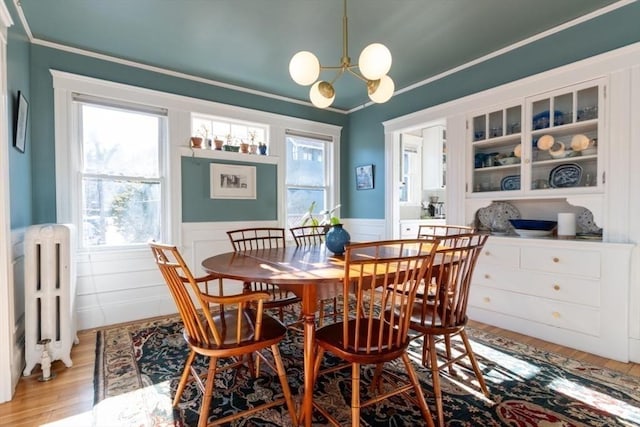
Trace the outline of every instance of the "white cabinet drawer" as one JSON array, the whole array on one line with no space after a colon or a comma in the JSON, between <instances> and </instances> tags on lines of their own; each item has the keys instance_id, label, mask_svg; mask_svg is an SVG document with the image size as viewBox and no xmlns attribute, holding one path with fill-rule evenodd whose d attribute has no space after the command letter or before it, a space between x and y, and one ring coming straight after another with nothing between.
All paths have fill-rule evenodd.
<instances>
[{"instance_id":1,"label":"white cabinet drawer","mask_svg":"<svg viewBox=\"0 0 640 427\"><path fill-rule=\"evenodd\" d=\"M478 259L478 264L489 264L504 267L519 267L520 250L517 246L507 245L499 245L491 244L490 239L483 249L483 250Z\"/></svg>"},{"instance_id":2,"label":"white cabinet drawer","mask_svg":"<svg viewBox=\"0 0 640 427\"><path fill-rule=\"evenodd\" d=\"M516 293L540 297L596 307L600 307L600 281L558 274L531 272L525 272L521 270L501 268L492 265L478 264L474 272L473 285L485 286L510 291Z\"/></svg>"},{"instance_id":3,"label":"white cabinet drawer","mask_svg":"<svg viewBox=\"0 0 640 427\"><path fill-rule=\"evenodd\" d=\"M405 224L401 223L400 228L401 237L402 239L406 239L417 238L418 234L419 224Z\"/></svg>"},{"instance_id":4,"label":"white cabinet drawer","mask_svg":"<svg viewBox=\"0 0 640 427\"><path fill-rule=\"evenodd\" d=\"M513 288L514 283L521 281L521 271L514 268L504 268L488 263L478 263L474 271L472 285L473 286L477 285L488 286L508 290Z\"/></svg>"},{"instance_id":5,"label":"white cabinet drawer","mask_svg":"<svg viewBox=\"0 0 640 427\"><path fill-rule=\"evenodd\" d=\"M560 251L554 248L528 247L523 247L521 250L521 269L549 272L595 278L600 278L601 270L601 254L597 251L565 249Z\"/></svg>"},{"instance_id":6,"label":"white cabinet drawer","mask_svg":"<svg viewBox=\"0 0 640 427\"><path fill-rule=\"evenodd\" d=\"M470 294L470 304L475 307L500 313L523 319L594 336L600 335L600 311L595 308L542 298L533 296L514 293L482 286L472 286Z\"/></svg>"}]
</instances>

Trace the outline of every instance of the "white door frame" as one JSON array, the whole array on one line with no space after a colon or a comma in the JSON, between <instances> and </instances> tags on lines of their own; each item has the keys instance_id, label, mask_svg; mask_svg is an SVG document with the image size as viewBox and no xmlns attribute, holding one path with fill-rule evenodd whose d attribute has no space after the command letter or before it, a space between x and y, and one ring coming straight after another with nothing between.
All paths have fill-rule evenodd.
<instances>
[{"instance_id":1,"label":"white door frame","mask_svg":"<svg viewBox=\"0 0 640 427\"><path fill-rule=\"evenodd\" d=\"M8 129L9 124L8 115L7 70L7 29L14 24L4 2L0 0L0 228L0 380L0 403L11 400L13 393L13 374L11 365L13 345L11 341L13 325L13 275L11 257L10 199L9 170L9 159Z\"/></svg>"}]
</instances>

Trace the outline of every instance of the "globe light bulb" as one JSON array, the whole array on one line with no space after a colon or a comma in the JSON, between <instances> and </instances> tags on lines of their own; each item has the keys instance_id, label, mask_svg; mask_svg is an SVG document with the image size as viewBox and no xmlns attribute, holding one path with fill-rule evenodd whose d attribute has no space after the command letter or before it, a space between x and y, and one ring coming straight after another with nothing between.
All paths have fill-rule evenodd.
<instances>
[{"instance_id":1,"label":"globe light bulb","mask_svg":"<svg viewBox=\"0 0 640 427\"><path fill-rule=\"evenodd\" d=\"M318 108L326 108L330 106L333 102L335 98L335 92L333 86L329 83L325 81L317 81L311 88L309 93L312 104Z\"/></svg>"},{"instance_id":2,"label":"globe light bulb","mask_svg":"<svg viewBox=\"0 0 640 427\"><path fill-rule=\"evenodd\" d=\"M388 48L382 44L378 43L372 43L363 49L359 57L358 65L361 73L367 80L377 80L389 72L392 62L391 54Z\"/></svg>"},{"instance_id":3,"label":"globe light bulb","mask_svg":"<svg viewBox=\"0 0 640 427\"><path fill-rule=\"evenodd\" d=\"M289 64L289 71L293 80L300 85L307 86L316 81L320 72L320 64L318 59L313 53L306 51L300 51L293 56Z\"/></svg>"},{"instance_id":4,"label":"globe light bulb","mask_svg":"<svg viewBox=\"0 0 640 427\"><path fill-rule=\"evenodd\" d=\"M383 103L389 100L392 96L394 92L395 86L393 80L389 76L385 75L380 78L377 86L368 84L369 88L369 97L373 102L378 103Z\"/></svg>"}]
</instances>

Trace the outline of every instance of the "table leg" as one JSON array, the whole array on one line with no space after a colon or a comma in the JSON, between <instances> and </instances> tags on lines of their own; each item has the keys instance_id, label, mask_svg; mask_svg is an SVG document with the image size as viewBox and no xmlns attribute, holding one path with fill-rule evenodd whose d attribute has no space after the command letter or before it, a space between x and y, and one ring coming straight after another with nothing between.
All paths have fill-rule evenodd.
<instances>
[{"instance_id":1,"label":"table leg","mask_svg":"<svg viewBox=\"0 0 640 427\"><path fill-rule=\"evenodd\" d=\"M313 395L314 381L313 374L315 354L314 350L315 334L315 312L311 312L310 314L304 314L304 373L304 387L303 402L301 416L301 421L303 418L305 427L311 427L313 404Z\"/></svg>"}]
</instances>

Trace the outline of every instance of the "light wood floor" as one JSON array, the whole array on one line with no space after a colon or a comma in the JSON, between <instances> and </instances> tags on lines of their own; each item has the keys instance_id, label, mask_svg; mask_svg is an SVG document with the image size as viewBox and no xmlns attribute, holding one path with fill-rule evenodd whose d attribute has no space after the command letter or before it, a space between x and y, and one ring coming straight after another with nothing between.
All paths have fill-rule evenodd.
<instances>
[{"instance_id":1,"label":"light wood floor","mask_svg":"<svg viewBox=\"0 0 640 427\"><path fill-rule=\"evenodd\" d=\"M31 376L21 378L12 401L0 405L0 426L38 426L51 423L56 426L85 426L90 417L93 401L93 383L96 334L96 330L79 331L80 344L74 347L72 351L73 368L66 368L60 360L53 363L52 370L57 377L49 382L38 382L40 373L38 364ZM598 366L604 367L640 377L640 365L633 363L623 363L596 356L498 328L474 322L470 323L474 328L497 334Z\"/></svg>"}]
</instances>

